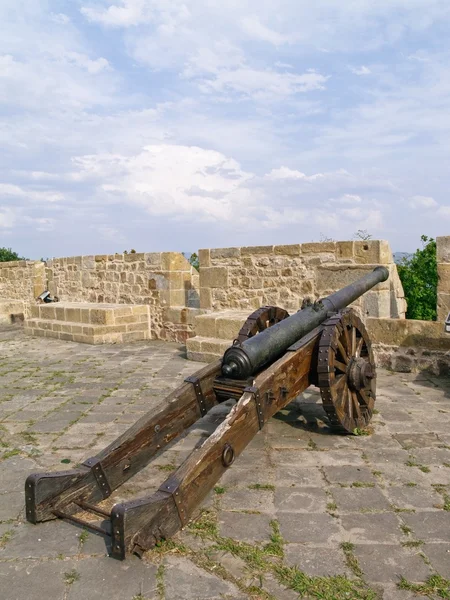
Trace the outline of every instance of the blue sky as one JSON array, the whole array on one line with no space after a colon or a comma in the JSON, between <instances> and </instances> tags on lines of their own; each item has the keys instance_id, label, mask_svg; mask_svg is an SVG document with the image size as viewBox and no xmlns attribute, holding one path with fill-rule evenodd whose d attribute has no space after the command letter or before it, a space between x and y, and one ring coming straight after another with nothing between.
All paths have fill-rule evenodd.
<instances>
[{"instance_id":1,"label":"blue sky","mask_svg":"<svg viewBox=\"0 0 450 600\"><path fill-rule=\"evenodd\" d=\"M446 0L276 0L69 0L2 0L0 7L0 244L31 258L114 252L126 249L194 251L198 248L307 242L325 239L351 239L358 229L367 229L374 238L387 239L394 251L414 251L420 244L420 235L450 235L450 3Z\"/></svg>"}]
</instances>

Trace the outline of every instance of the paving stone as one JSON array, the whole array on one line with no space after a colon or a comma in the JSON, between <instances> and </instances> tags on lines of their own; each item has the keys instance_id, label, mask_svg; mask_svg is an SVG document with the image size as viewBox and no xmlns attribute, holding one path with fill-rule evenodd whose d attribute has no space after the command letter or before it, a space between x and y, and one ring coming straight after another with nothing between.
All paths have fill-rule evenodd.
<instances>
[{"instance_id":1,"label":"paving stone","mask_svg":"<svg viewBox=\"0 0 450 600\"><path fill-rule=\"evenodd\" d=\"M273 513L274 509L273 492L265 490L252 490L248 489L236 489L228 491L223 494L217 495L221 508L225 510L230 507L233 507L233 510L255 510L268 513Z\"/></svg>"},{"instance_id":2,"label":"paving stone","mask_svg":"<svg viewBox=\"0 0 450 600\"><path fill-rule=\"evenodd\" d=\"M340 528L336 520L328 514L313 514L291 513L284 512L276 514L279 522L281 534L286 541L292 543L304 543L313 542L316 544L323 544L338 540L340 535Z\"/></svg>"},{"instance_id":3,"label":"paving stone","mask_svg":"<svg viewBox=\"0 0 450 600\"><path fill-rule=\"evenodd\" d=\"M365 466L337 466L333 467L324 467L324 472L327 480L331 483L351 484L355 482L362 482L375 483L376 480L370 469Z\"/></svg>"},{"instance_id":4,"label":"paving stone","mask_svg":"<svg viewBox=\"0 0 450 600\"><path fill-rule=\"evenodd\" d=\"M329 500L323 488L315 487L276 487L274 503L277 512L291 512L316 513L325 512L327 503Z\"/></svg>"},{"instance_id":5,"label":"paving stone","mask_svg":"<svg viewBox=\"0 0 450 600\"><path fill-rule=\"evenodd\" d=\"M186 600L190 598L198 600L221 600L228 595L231 599L242 600L247 597L240 592L236 586L213 575L200 569L189 561L176 558L169 558L166 562L166 568L164 577L166 598L173 600Z\"/></svg>"},{"instance_id":6,"label":"paving stone","mask_svg":"<svg viewBox=\"0 0 450 600\"><path fill-rule=\"evenodd\" d=\"M78 553L79 541L79 530L75 527L59 520L55 520L37 525L33 525L29 523L24 523L17 527L13 538L8 543L5 549L0 550L0 558L4 558L5 554L8 558L54 558L59 555L68 556L74 556Z\"/></svg>"},{"instance_id":7,"label":"paving stone","mask_svg":"<svg viewBox=\"0 0 450 600\"><path fill-rule=\"evenodd\" d=\"M421 549L431 562L431 565L441 576L450 580L450 543L426 543Z\"/></svg>"},{"instance_id":8,"label":"paving stone","mask_svg":"<svg viewBox=\"0 0 450 600\"><path fill-rule=\"evenodd\" d=\"M363 511L378 510L391 510L391 505L381 491L377 488L358 488L360 487L344 488L334 487L331 491L332 495L336 502L339 513L355 513Z\"/></svg>"},{"instance_id":9,"label":"paving stone","mask_svg":"<svg viewBox=\"0 0 450 600\"><path fill-rule=\"evenodd\" d=\"M68 562L61 560L44 562L30 561L19 561L0 563L0 599L5 600L42 600L46 599L57 600L64 600L66 586L64 582L64 572L70 571L73 565L71 561Z\"/></svg>"},{"instance_id":10,"label":"paving stone","mask_svg":"<svg viewBox=\"0 0 450 600\"><path fill-rule=\"evenodd\" d=\"M0 494L0 521L5 521L18 518L25 504L24 500L24 496L23 492L13 492L9 493L4 493Z\"/></svg>"},{"instance_id":11,"label":"paving stone","mask_svg":"<svg viewBox=\"0 0 450 600\"><path fill-rule=\"evenodd\" d=\"M218 517L220 535L242 541L249 542L268 541L272 532L270 526L271 516L264 514L251 514L239 512L232 512L220 511Z\"/></svg>"},{"instance_id":12,"label":"paving stone","mask_svg":"<svg viewBox=\"0 0 450 600\"><path fill-rule=\"evenodd\" d=\"M306 468L296 465L279 465L275 467L275 477L276 485L286 487L290 486L295 487L301 486L302 487L323 487L326 483L321 471L317 468Z\"/></svg>"},{"instance_id":13,"label":"paving stone","mask_svg":"<svg viewBox=\"0 0 450 600\"><path fill-rule=\"evenodd\" d=\"M424 582L432 573L431 569L425 563L418 553L410 551L398 545L387 546L385 545L356 545L354 549L354 553L364 574L364 579L370 582L386 582L399 581L402 576L409 581L414 582Z\"/></svg>"},{"instance_id":14,"label":"paving stone","mask_svg":"<svg viewBox=\"0 0 450 600\"><path fill-rule=\"evenodd\" d=\"M157 584L156 579L157 566L146 563L135 557L128 557L125 562L120 562L107 557L98 557L94 560L90 558L81 559L74 564L74 568L79 577L76 581L69 586L67 600L105 600L131 600L140 594L147 599L155 596Z\"/></svg>"},{"instance_id":15,"label":"paving stone","mask_svg":"<svg viewBox=\"0 0 450 600\"><path fill-rule=\"evenodd\" d=\"M420 434L398 433L393 436L400 444L403 448L407 449L416 448L427 448L437 446L441 443L436 433L432 432L429 432Z\"/></svg>"},{"instance_id":16,"label":"paving stone","mask_svg":"<svg viewBox=\"0 0 450 600\"><path fill-rule=\"evenodd\" d=\"M415 486L417 487L395 487L391 486L386 488L385 493L386 495L392 503L394 505L400 508L411 509L439 510L435 507L442 501L442 497L435 492L433 488L429 487Z\"/></svg>"},{"instance_id":17,"label":"paving stone","mask_svg":"<svg viewBox=\"0 0 450 600\"><path fill-rule=\"evenodd\" d=\"M396 515L389 513L381 513L377 514L350 514L342 515L341 519L345 541L350 541L354 543L367 544L390 544L399 543L401 537L400 522Z\"/></svg>"},{"instance_id":18,"label":"paving stone","mask_svg":"<svg viewBox=\"0 0 450 600\"><path fill-rule=\"evenodd\" d=\"M402 517L405 522L413 531L416 537L426 542L450 542L450 512L441 510L434 512L422 512L414 514L403 514Z\"/></svg>"},{"instance_id":19,"label":"paving stone","mask_svg":"<svg viewBox=\"0 0 450 600\"><path fill-rule=\"evenodd\" d=\"M287 564L298 567L298 569L310 576L324 576L345 575L350 576L351 574L345 564L343 552L339 549L334 549L330 552L330 548L314 547L309 545L291 544L287 544L285 548L285 560Z\"/></svg>"}]
</instances>

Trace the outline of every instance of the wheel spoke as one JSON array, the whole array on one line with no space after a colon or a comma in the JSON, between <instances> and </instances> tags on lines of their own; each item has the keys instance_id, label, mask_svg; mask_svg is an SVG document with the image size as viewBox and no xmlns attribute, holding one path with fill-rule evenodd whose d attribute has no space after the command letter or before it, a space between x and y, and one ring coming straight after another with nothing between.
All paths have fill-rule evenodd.
<instances>
[{"instance_id":1,"label":"wheel spoke","mask_svg":"<svg viewBox=\"0 0 450 600\"><path fill-rule=\"evenodd\" d=\"M362 336L358 341L358 343L356 349L356 357L360 357L361 351L364 343L364 339Z\"/></svg>"},{"instance_id":2,"label":"wheel spoke","mask_svg":"<svg viewBox=\"0 0 450 600\"><path fill-rule=\"evenodd\" d=\"M349 418L349 419L353 419L353 410L352 393L348 387L346 388L347 396L347 414Z\"/></svg>"},{"instance_id":3,"label":"wheel spoke","mask_svg":"<svg viewBox=\"0 0 450 600\"><path fill-rule=\"evenodd\" d=\"M334 366L338 369L343 373L346 373L347 369L347 365L335 359L334 364Z\"/></svg>"},{"instance_id":4,"label":"wheel spoke","mask_svg":"<svg viewBox=\"0 0 450 600\"><path fill-rule=\"evenodd\" d=\"M351 355L351 350L352 346L351 345L351 341L348 328L346 327L344 327L345 342L347 350L347 354L350 359Z\"/></svg>"},{"instance_id":5,"label":"wheel spoke","mask_svg":"<svg viewBox=\"0 0 450 600\"><path fill-rule=\"evenodd\" d=\"M356 413L358 418L361 418L361 413L360 406L356 392L351 392L352 399L354 408L356 409Z\"/></svg>"},{"instance_id":6,"label":"wheel spoke","mask_svg":"<svg viewBox=\"0 0 450 600\"><path fill-rule=\"evenodd\" d=\"M373 397L368 395L366 391L367 390L362 389L358 392L362 400L362 403L371 411L373 410L374 404L374 399Z\"/></svg>"},{"instance_id":7,"label":"wheel spoke","mask_svg":"<svg viewBox=\"0 0 450 600\"><path fill-rule=\"evenodd\" d=\"M356 350L356 327L353 326L352 328L351 347L351 355L354 356L355 356Z\"/></svg>"},{"instance_id":8,"label":"wheel spoke","mask_svg":"<svg viewBox=\"0 0 450 600\"><path fill-rule=\"evenodd\" d=\"M347 365L349 361L349 358L345 349L340 340L338 340L338 348L341 354L342 358Z\"/></svg>"}]
</instances>

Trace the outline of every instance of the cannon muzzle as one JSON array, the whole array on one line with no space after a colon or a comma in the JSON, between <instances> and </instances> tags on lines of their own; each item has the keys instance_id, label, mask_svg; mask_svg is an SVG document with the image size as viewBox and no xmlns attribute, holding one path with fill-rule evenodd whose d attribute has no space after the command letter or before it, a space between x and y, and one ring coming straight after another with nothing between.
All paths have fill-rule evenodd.
<instances>
[{"instance_id":1,"label":"cannon muzzle","mask_svg":"<svg viewBox=\"0 0 450 600\"><path fill-rule=\"evenodd\" d=\"M386 267L378 266L370 273L362 277L350 285L304 309L239 344L233 346L226 350L222 362L222 375L228 378L239 379L246 379L282 356L290 346L324 322L332 313L336 313L350 304L376 285L388 279L390 273Z\"/></svg>"}]
</instances>

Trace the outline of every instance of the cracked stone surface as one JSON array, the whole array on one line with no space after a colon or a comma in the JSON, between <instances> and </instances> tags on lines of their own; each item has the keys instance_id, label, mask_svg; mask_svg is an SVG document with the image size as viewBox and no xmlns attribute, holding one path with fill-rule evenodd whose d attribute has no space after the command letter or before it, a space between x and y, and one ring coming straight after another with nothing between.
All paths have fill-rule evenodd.
<instances>
[{"instance_id":1,"label":"cracked stone surface","mask_svg":"<svg viewBox=\"0 0 450 600\"><path fill-rule=\"evenodd\" d=\"M233 552L233 544L244 543L267 553L269 563L294 567L312 577L343 575L356 580L358 564L363 581L385 600L405 600L422 597L396 587L402 576L412 583L422 583L433 573L450 579L450 378L423 374L396 374L378 371L378 396L370 436L341 436L329 434L317 391L313 388L268 422L216 485L203 504L217 524L217 535L202 539L192 526L174 536L173 545L147 552L141 560L132 556L122 563L108 557L108 542L101 536L57 519L35 526L25 522L23 486L28 473L63 470L96 454L147 412L164 406L164 397L203 365L185 360L183 348L172 343L142 342L126 345L92 346L25 336L19 327L0 327L0 600L93 600L107 598L120 600L233 599L257 598L294 599L300 596L281 581L270 567L263 572ZM105 505L154 492L199 442L210 434L231 406L226 402L190 429L187 436L174 444L105 501ZM278 558L263 548L273 539L278 526L284 557ZM317 598L313 591L303 598Z\"/></svg>"}]
</instances>

